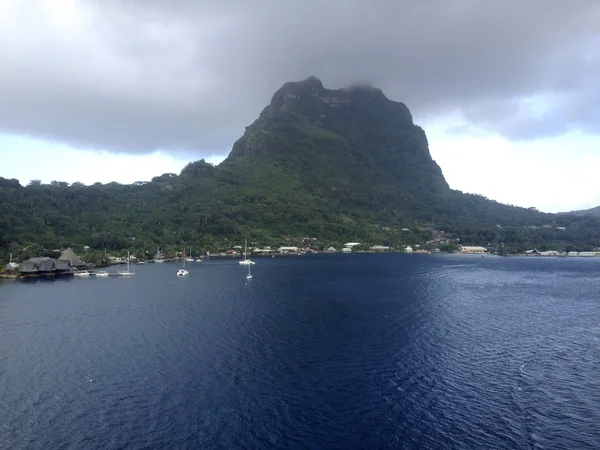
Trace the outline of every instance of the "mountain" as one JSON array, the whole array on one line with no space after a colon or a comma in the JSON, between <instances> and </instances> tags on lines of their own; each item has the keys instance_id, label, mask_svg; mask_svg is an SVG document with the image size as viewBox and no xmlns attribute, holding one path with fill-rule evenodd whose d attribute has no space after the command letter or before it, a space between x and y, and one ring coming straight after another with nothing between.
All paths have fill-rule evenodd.
<instances>
[{"instance_id":1,"label":"mountain","mask_svg":"<svg viewBox=\"0 0 600 450\"><path fill-rule=\"evenodd\" d=\"M408 108L404 104L388 100L379 89L363 87L335 90L325 89L317 78L311 77L303 81L286 84L276 92L270 103L236 143L222 166L233 166L255 160L270 168L282 170L320 203L325 203L328 209L358 219L397 220L403 218L429 219L423 213L423 204L439 207L448 202L449 188L438 165L431 159L424 130L414 124Z\"/></svg>"},{"instance_id":2,"label":"mountain","mask_svg":"<svg viewBox=\"0 0 600 450\"><path fill-rule=\"evenodd\" d=\"M318 78L310 77L303 81L285 83L274 95L257 120L247 128L219 169L235 170L239 168L244 171L251 167L282 174L295 185L294 193L305 193L302 200L307 210L316 211L320 207L345 219L381 223L427 223L433 225L482 225L541 224L553 219L530 208L520 208L501 204L479 196L466 194L450 189L439 167L430 154L424 129L414 124L410 111L405 104L388 99L380 89L362 86L336 90L326 89Z\"/></svg>"},{"instance_id":3,"label":"mountain","mask_svg":"<svg viewBox=\"0 0 600 450\"><path fill-rule=\"evenodd\" d=\"M599 206L588 209L572 211L568 212L562 212L558 214L569 214L579 216L584 216L588 215L596 217L600 217L600 206Z\"/></svg>"},{"instance_id":4,"label":"mountain","mask_svg":"<svg viewBox=\"0 0 600 450\"><path fill-rule=\"evenodd\" d=\"M0 248L40 253L44 249L67 247L116 250L128 249L140 253L159 246L175 248L190 245L197 249L222 249L248 238L263 245L276 245L309 237L321 248L351 240L399 247L407 244L426 243L432 236L430 229L440 230L464 243L500 246L503 242L509 249L549 246L567 248L570 244L582 249L600 245L600 219L541 213L534 209L504 205L478 195L466 194L449 188L439 166L431 157L425 132L415 124L405 104L388 99L378 88L355 86L338 90L326 89L316 77L301 81L286 83L273 96L270 102L234 145L228 157L216 168L202 160L188 164L180 174L166 174L129 185L114 183L86 186L55 181L46 186L36 181L25 187L16 180L0 179Z\"/></svg>"}]
</instances>

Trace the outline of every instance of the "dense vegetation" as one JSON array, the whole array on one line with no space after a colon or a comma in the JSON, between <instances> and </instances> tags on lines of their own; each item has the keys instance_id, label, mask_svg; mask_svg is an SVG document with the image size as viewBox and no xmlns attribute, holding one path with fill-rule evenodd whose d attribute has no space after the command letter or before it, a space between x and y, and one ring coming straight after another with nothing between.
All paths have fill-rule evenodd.
<instances>
[{"instance_id":1,"label":"dense vegetation","mask_svg":"<svg viewBox=\"0 0 600 450\"><path fill-rule=\"evenodd\" d=\"M35 181L24 187L15 180L0 179L0 245L5 260L9 250L21 257L51 253L55 249L72 246L77 250L89 245L89 253L133 251L139 256L150 255L157 246L172 251L189 245L196 251L225 249L243 242L244 237L261 245L299 244L304 237L317 238L310 243L317 248L339 245L348 240L399 247L418 244L426 246L433 234L427 229L443 230L453 238L441 245L447 249L456 248L456 239L465 244L484 245L515 252L532 247L587 250L600 245L600 218L545 214L533 209L503 205L480 196L460 193L449 188L438 165L431 159L424 131L414 124L407 106L388 100L379 89L360 87L337 91L324 89L319 80L310 78L301 82L283 85L257 119L235 144L228 158L216 168L202 160L188 164L180 174L164 174L149 181L123 185L117 183L86 185L53 182L47 186Z\"/></svg>"}]
</instances>

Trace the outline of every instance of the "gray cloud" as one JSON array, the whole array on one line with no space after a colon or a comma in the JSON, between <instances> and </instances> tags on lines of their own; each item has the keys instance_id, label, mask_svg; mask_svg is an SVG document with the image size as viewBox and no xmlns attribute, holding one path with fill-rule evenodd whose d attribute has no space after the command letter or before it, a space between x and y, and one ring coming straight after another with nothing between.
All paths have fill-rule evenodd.
<instances>
[{"instance_id":1,"label":"gray cloud","mask_svg":"<svg viewBox=\"0 0 600 450\"><path fill-rule=\"evenodd\" d=\"M389 98L406 102L416 119L424 123L458 111L474 126L501 133L514 140L559 134L574 128L597 133L599 124L600 34L600 4L595 0L568 2L561 0L454 0L450 1L346 0L287 2L272 0L241 1L137 0L86 1L82 0L6 0L0 8L0 131L55 140L77 146L129 152L196 150L198 155L227 150L284 82L317 75L327 87L342 87L360 80L380 87ZM545 110L530 101L543 97Z\"/></svg>"}]
</instances>

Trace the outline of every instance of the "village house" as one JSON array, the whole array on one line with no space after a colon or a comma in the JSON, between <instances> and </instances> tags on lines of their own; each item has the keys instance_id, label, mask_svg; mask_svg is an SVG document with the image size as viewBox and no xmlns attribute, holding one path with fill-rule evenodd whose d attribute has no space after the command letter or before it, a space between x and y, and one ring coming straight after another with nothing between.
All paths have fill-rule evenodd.
<instances>
[{"instance_id":1,"label":"village house","mask_svg":"<svg viewBox=\"0 0 600 450\"><path fill-rule=\"evenodd\" d=\"M12 271L17 270L20 266L20 264L13 262L9 262L5 267L7 271Z\"/></svg>"},{"instance_id":2,"label":"village house","mask_svg":"<svg viewBox=\"0 0 600 450\"><path fill-rule=\"evenodd\" d=\"M371 247L371 249L372 251L379 252L391 251L391 247L390 246L376 245L375 245Z\"/></svg>"},{"instance_id":3,"label":"village house","mask_svg":"<svg viewBox=\"0 0 600 450\"><path fill-rule=\"evenodd\" d=\"M274 252L270 246L266 246L264 247L260 248L256 248L252 251L257 254L262 254Z\"/></svg>"},{"instance_id":4,"label":"village house","mask_svg":"<svg viewBox=\"0 0 600 450\"><path fill-rule=\"evenodd\" d=\"M353 251L353 250L356 246L360 246L361 244L357 242L349 242L345 244L341 251L345 253L348 253Z\"/></svg>"},{"instance_id":5,"label":"village house","mask_svg":"<svg viewBox=\"0 0 600 450\"><path fill-rule=\"evenodd\" d=\"M299 250L299 248L295 246L282 246L278 248L278 251L281 253L298 252Z\"/></svg>"},{"instance_id":6,"label":"village house","mask_svg":"<svg viewBox=\"0 0 600 450\"><path fill-rule=\"evenodd\" d=\"M561 256L562 254L561 252L554 250L550 250L548 251L539 252L540 256Z\"/></svg>"},{"instance_id":7,"label":"village house","mask_svg":"<svg viewBox=\"0 0 600 450\"><path fill-rule=\"evenodd\" d=\"M458 250L462 253L473 254L482 254L488 252L487 248L480 246L460 246Z\"/></svg>"},{"instance_id":8,"label":"village house","mask_svg":"<svg viewBox=\"0 0 600 450\"><path fill-rule=\"evenodd\" d=\"M311 237L305 237L301 239L301 243L304 247L308 247L312 244L316 243L317 242L317 238Z\"/></svg>"}]
</instances>

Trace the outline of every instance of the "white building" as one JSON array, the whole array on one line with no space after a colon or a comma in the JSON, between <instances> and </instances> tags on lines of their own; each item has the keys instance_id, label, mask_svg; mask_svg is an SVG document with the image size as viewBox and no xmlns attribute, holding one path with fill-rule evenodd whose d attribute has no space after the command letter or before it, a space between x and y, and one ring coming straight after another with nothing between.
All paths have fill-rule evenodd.
<instances>
[{"instance_id":1,"label":"white building","mask_svg":"<svg viewBox=\"0 0 600 450\"><path fill-rule=\"evenodd\" d=\"M461 254L462 253L477 254L487 253L487 248L480 246L461 246L460 249Z\"/></svg>"},{"instance_id":2,"label":"white building","mask_svg":"<svg viewBox=\"0 0 600 450\"><path fill-rule=\"evenodd\" d=\"M373 251L389 251L391 250L391 246L375 245L371 247L372 252Z\"/></svg>"},{"instance_id":3,"label":"white building","mask_svg":"<svg viewBox=\"0 0 600 450\"><path fill-rule=\"evenodd\" d=\"M299 248L295 246L283 246L278 248L278 251L281 253L294 252L298 252L299 250Z\"/></svg>"},{"instance_id":4,"label":"white building","mask_svg":"<svg viewBox=\"0 0 600 450\"><path fill-rule=\"evenodd\" d=\"M13 262L9 262L6 266L6 270L9 271L13 271L19 268L20 266L20 264Z\"/></svg>"}]
</instances>

